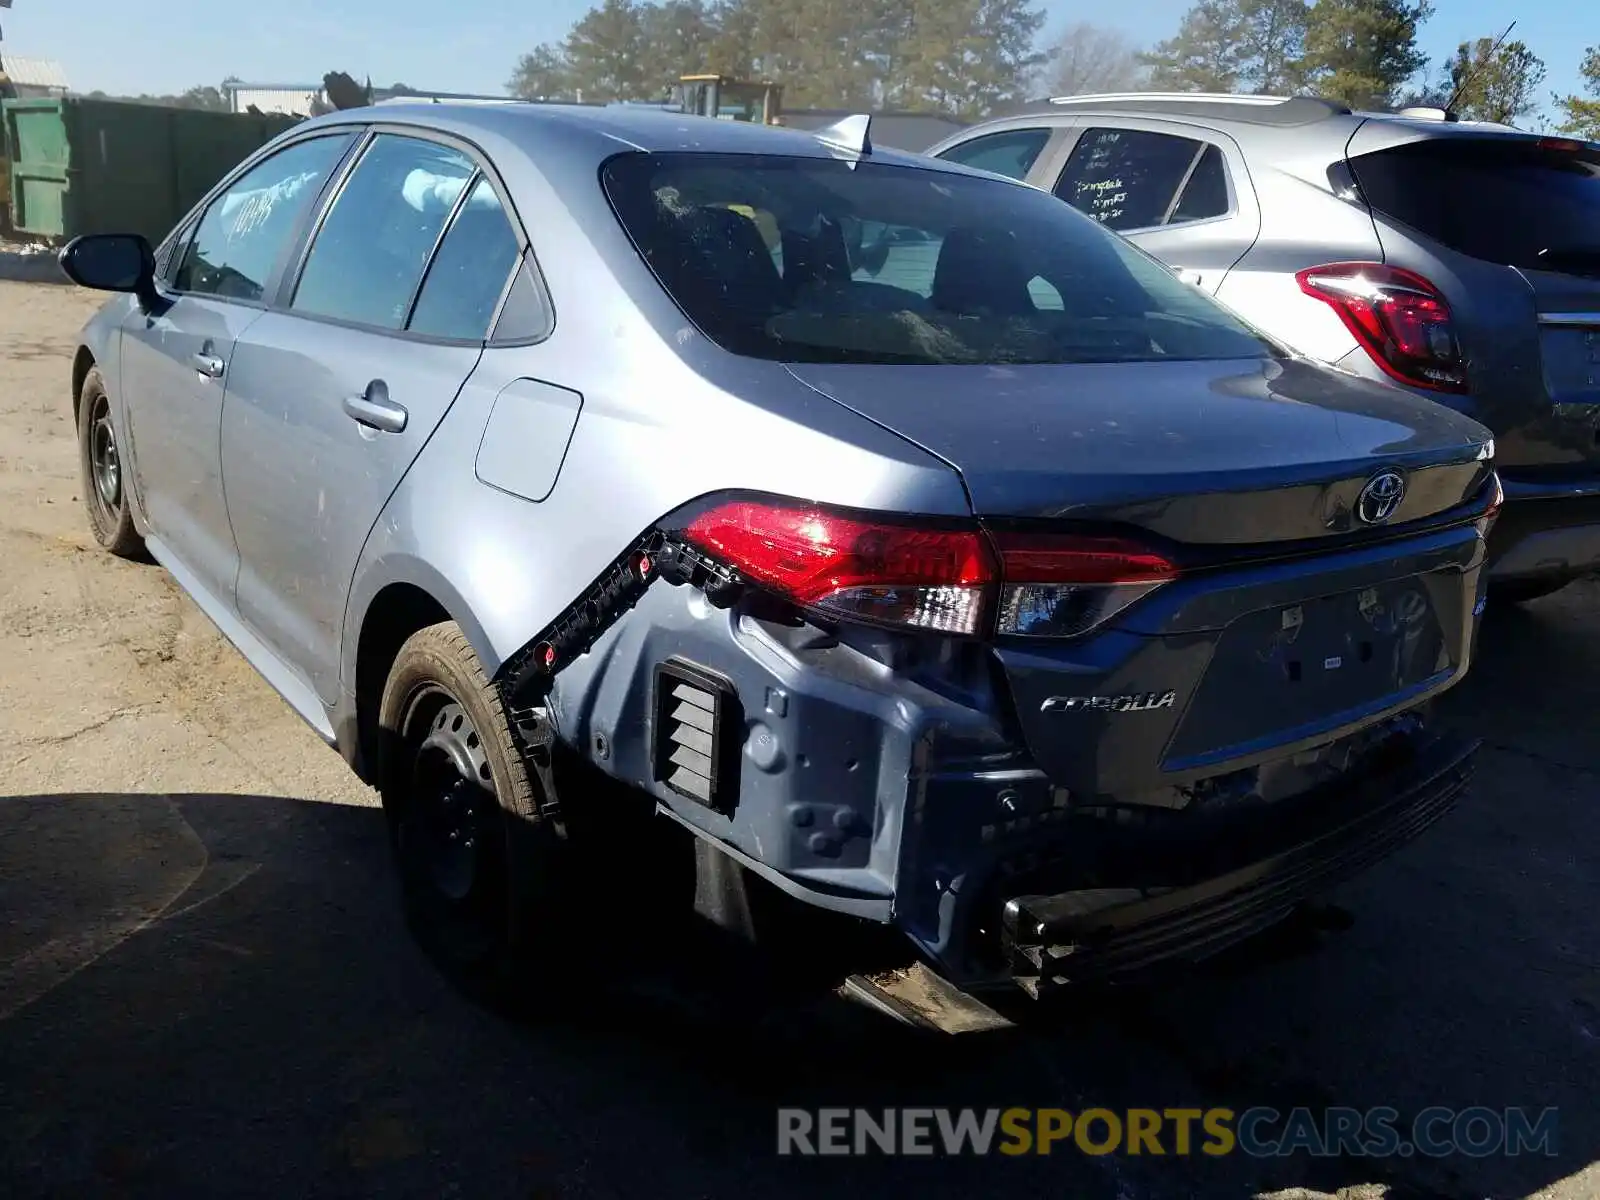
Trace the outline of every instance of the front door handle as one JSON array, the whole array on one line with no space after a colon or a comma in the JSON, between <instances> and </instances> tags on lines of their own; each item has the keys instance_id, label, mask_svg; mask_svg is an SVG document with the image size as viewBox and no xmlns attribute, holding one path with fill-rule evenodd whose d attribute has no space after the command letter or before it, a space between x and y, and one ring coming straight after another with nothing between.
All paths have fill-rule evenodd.
<instances>
[{"instance_id":1,"label":"front door handle","mask_svg":"<svg viewBox=\"0 0 1600 1200\"><path fill-rule=\"evenodd\" d=\"M196 352L191 357L192 364L199 374L212 379L221 378L224 373L225 367L224 361L221 357L206 351Z\"/></svg>"},{"instance_id":2,"label":"front door handle","mask_svg":"<svg viewBox=\"0 0 1600 1200\"><path fill-rule=\"evenodd\" d=\"M344 398L343 409L345 413L360 424L386 433L400 433L406 428L408 416L406 409L390 400L385 382L376 380L371 383L363 394Z\"/></svg>"}]
</instances>

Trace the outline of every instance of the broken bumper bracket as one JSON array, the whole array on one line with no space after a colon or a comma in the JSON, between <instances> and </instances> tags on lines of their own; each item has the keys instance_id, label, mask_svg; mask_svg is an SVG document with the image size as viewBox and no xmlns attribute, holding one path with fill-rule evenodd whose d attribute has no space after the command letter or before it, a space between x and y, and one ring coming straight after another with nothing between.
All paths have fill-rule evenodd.
<instances>
[{"instance_id":1,"label":"broken bumper bracket","mask_svg":"<svg viewBox=\"0 0 1600 1200\"><path fill-rule=\"evenodd\" d=\"M1003 908L1002 943L1013 979L1028 993L1038 999L1067 987L1129 977L1166 963L1199 961L1279 921L1304 902L1394 852L1448 812L1470 782L1477 740L1451 739L1436 742L1403 769L1383 775L1313 806L1319 817L1311 829L1297 820L1285 841L1264 854L1255 846L1249 858L1201 881L1168 887L1106 888L1010 897Z\"/></svg>"}]
</instances>

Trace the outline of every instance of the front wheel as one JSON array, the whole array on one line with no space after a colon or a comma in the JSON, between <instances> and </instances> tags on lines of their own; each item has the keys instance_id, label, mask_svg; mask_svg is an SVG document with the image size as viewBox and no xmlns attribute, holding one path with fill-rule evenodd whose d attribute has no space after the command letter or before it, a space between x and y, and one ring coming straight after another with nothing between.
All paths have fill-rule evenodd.
<instances>
[{"instance_id":1,"label":"front wheel","mask_svg":"<svg viewBox=\"0 0 1600 1200\"><path fill-rule=\"evenodd\" d=\"M126 474L109 398L100 371L96 368L89 371L83 383L78 411L78 437L80 468L80 486L91 529L98 544L111 553L123 558L138 559L145 557L145 546L134 525L126 485Z\"/></svg>"},{"instance_id":2,"label":"front wheel","mask_svg":"<svg viewBox=\"0 0 1600 1200\"><path fill-rule=\"evenodd\" d=\"M380 702L379 784L388 817L408 921L426 953L453 978L495 992L517 988L560 933L563 915L553 902L565 856L563 831L541 811L541 789L515 744L501 700L457 624L448 621L418 631L400 648Z\"/></svg>"}]
</instances>

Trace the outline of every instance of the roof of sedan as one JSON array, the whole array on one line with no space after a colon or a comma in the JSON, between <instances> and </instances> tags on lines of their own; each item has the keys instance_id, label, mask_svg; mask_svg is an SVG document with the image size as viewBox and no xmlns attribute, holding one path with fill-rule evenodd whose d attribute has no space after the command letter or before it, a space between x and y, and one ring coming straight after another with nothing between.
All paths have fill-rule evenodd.
<instances>
[{"instance_id":1,"label":"roof of sedan","mask_svg":"<svg viewBox=\"0 0 1600 1200\"><path fill-rule=\"evenodd\" d=\"M817 131L805 131L672 113L649 108L603 107L512 101L501 103L446 103L386 104L379 108L348 110L319 120L329 123L386 122L421 125L470 138L474 132L489 133L515 142L540 129L563 131L568 137L589 138L596 157L603 158L624 148L654 152L762 154L826 158L839 154L818 138ZM967 173L965 169L885 147L873 147L872 159Z\"/></svg>"}]
</instances>

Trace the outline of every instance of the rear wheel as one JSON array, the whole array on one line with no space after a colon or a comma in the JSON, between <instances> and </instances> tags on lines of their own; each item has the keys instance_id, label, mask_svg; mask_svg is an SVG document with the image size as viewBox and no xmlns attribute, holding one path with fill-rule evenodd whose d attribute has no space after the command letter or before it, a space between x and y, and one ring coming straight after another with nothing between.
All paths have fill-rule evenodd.
<instances>
[{"instance_id":1,"label":"rear wheel","mask_svg":"<svg viewBox=\"0 0 1600 1200\"><path fill-rule=\"evenodd\" d=\"M145 545L134 526L125 485L126 481L121 452L108 395L100 371L96 368L90 370L83 383L78 411L78 435L80 466L80 486L91 529L98 544L111 553L124 558L136 559L144 557Z\"/></svg>"},{"instance_id":2,"label":"rear wheel","mask_svg":"<svg viewBox=\"0 0 1600 1200\"><path fill-rule=\"evenodd\" d=\"M440 967L459 981L494 992L510 991L529 978L537 956L552 949L562 918L552 905L565 855L561 828L542 814L540 789L516 745L498 695L458 626L448 621L418 631L398 651L380 705L379 784L389 821L407 916L417 940Z\"/></svg>"},{"instance_id":3,"label":"rear wheel","mask_svg":"<svg viewBox=\"0 0 1600 1200\"><path fill-rule=\"evenodd\" d=\"M1552 579L1511 580L1500 582L1490 582L1489 591L1491 600L1506 603L1524 603L1550 595L1560 590L1573 581L1568 578L1561 577Z\"/></svg>"}]
</instances>

